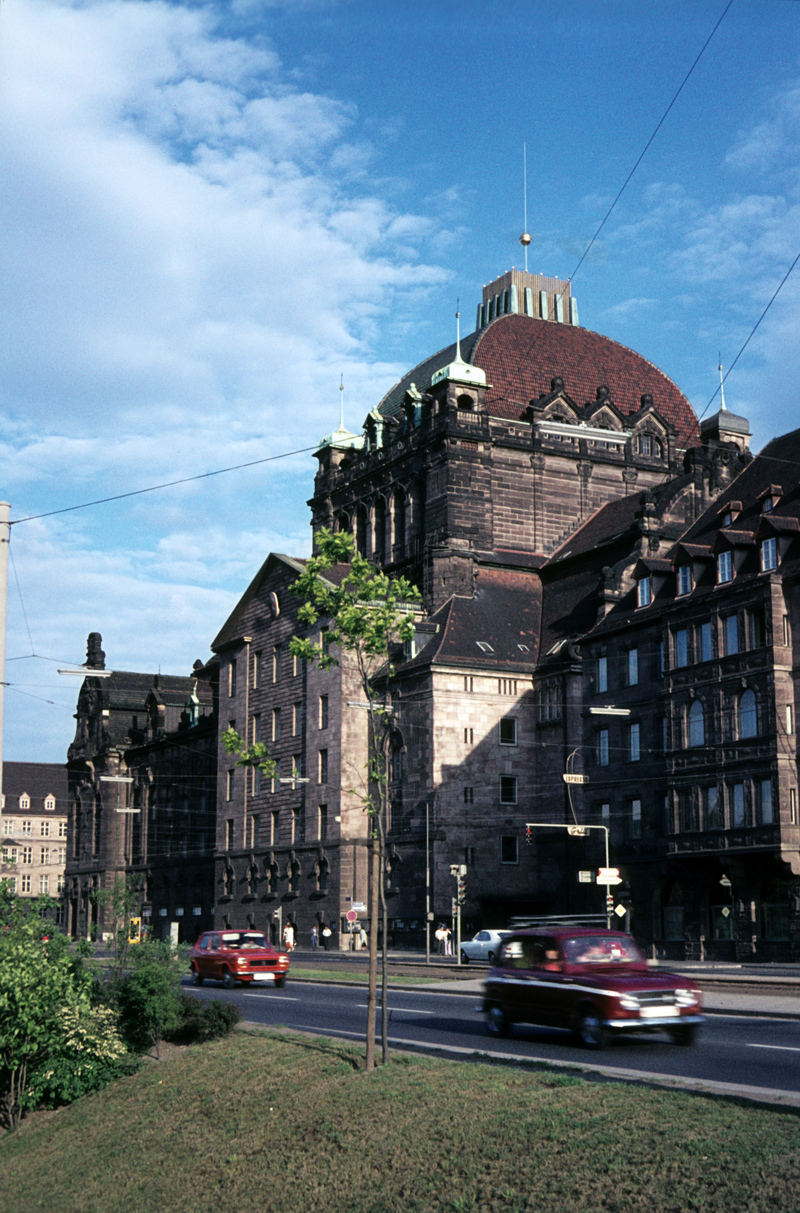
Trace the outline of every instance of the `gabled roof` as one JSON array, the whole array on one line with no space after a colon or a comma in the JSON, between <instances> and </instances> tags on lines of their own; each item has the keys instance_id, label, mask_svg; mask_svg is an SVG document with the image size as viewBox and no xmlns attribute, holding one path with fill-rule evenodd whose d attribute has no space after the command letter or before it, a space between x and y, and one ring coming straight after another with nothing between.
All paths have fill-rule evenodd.
<instances>
[{"instance_id":1,"label":"gabled roof","mask_svg":"<svg viewBox=\"0 0 800 1213\"><path fill-rule=\"evenodd\" d=\"M511 673L531 672L538 658L541 611L541 583L536 572L502 569L481 566L477 573L475 594L470 598L454 596L432 616L431 622L438 625L438 632L419 654L409 662L397 664L401 672L425 665L454 665L479 670L507 670Z\"/></svg>"},{"instance_id":2,"label":"gabled roof","mask_svg":"<svg viewBox=\"0 0 800 1213\"><path fill-rule=\"evenodd\" d=\"M650 395L660 416L675 429L679 449L696 444L699 432L697 418L688 400L665 374L641 355L606 337L577 326L541 320L519 314L507 314L496 319L485 328L461 340L462 358L483 369L490 385L486 395L487 411L493 416L516 420L529 401L551 391L551 379L561 377L566 390L575 402L595 402L598 386L608 386L612 402L623 416L640 412L642 395ZM385 416L398 414L406 391L412 382L423 392L429 389L434 373L455 358L455 343L419 364L388 392L378 407Z\"/></svg>"},{"instance_id":3,"label":"gabled roof","mask_svg":"<svg viewBox=\"0 0 800 1213\"><path fill-rule=\"evenodd\" d=\"M56 797L56 812L66 813L68 801L68 783L66 766L62 764L5 761L3 765L3 790L6 805L5 812L10 812L18 808L18 798L25 792L31 797L31 805L30 812L44 812L44 799L51 794Z\"/></svg>"}]
</instances>

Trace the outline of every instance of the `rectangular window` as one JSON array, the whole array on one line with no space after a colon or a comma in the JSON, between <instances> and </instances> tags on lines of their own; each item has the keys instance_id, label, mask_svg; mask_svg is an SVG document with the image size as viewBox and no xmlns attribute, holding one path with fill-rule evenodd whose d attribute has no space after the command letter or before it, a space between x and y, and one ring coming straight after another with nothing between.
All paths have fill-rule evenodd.
<instances>
[{"instance_id":1,"label":"rectangular window","mask_svg":"<svg viewBox=\"0 0 800 1213\"><path fill-rule=\"evenodd\" d=\"M257 651L253 653L252 666L252 685L253 689L258 689L259 685L259 676L261 667L262 651Z\"/></svg>"},{"instance_id":2,"label":"rectangular window","mask_svg":"<svg viewBox=\"0 0 800 1213\"><path fill-rule=\"evenodd\" d=\"M733 655L739 653L739 630L738 615L735 614L724 617L723 622L724 655Z\"/></svg>"},{"instance_id":3,"label":"rectangular window","mask_svg":"<svg viewBox=\"0 0 800 1213\"><path fill-rule=\"evenodd\" d=\"M629 686L634 686L638 684L638 648L632 648L628 650L627 659L627 680Z\"/></svg>"},{"instance_id":4,"label":"rectangular window","mask_svg":"<svg viewBox=\"0 0 800 1213\"><path fill-rule=\"evenodd\" d=\"M777 542L775 537L771 537L764 540L761 545L761 567L763 571L769 571L777 569L778 563Z\"/></svg>"},{"instance_id":5,"label":"rectangular window","mask_svg":"<svg viewBox=\"0 0 800 1213\"><path fill-rule=\"evenodd\" d=\"M503 695L517 695L517 679L498 679L498 694Z\"/></svg>"},{"instance_id":6,"label":"rectangular window","mask_svg":"<svg viewBox=\"0 0 800 1213\"><path fill-rule=\"evenodd\" d=\"M320 749L319 754L318 783L322 784L328 784L328 749Z\"/></svg>"},{"instance_id":7,"label":"rectangular window","mask_svg":"<svg viewBox=\"0 0 800 1213\"><path fill-rule=\"evenodd\" d=\"M641 837L641 799L633 799L630 803L630 838L637 839Z\"/></svg>"},{"instance_id":8,"label":"rectangular window","mask_svg":"<svg viewBox=\"0 0 800 1213\"><path fill-rule=\"evenodd\" d=\"M227 819L225 825L225 850L230 851L233 846L233 835L234 823L233 819Z\"/></svg>"},{"instance_id":9,"label":"rectangular window","mask_svg":"<svg viewBox=\"0 0 800 1213\"><path fill-rule=\"evenodd\" d=\"M640 579L637 584L637 604L639 608L650 605L652 592L651 587L651 580L649 576Z\"/></svg>"},{"instance_id":10,"label":"rectangular window","mask_svg":"<svg viewBox=\"0 0 800 1213\"><path fill-rule=\"evenodd\" d=\"M6 816L3 820L3 834L6 836L12 836L15 832L15 823L13 819Z\"/></svg>"},{"instance_id":11,"label":"rectangular window","mask_svg":"<svg viewBox=\"0 0 800 1213\"><path fill-rule=\"evenodd\" d=\"M50 863L50 847L42 847L41 852L40 861L42 865L46 865Z\"/></svg>"},{"instance_id":12,"label":"rectangular window","mask_svg":"<svg viewBox=\"0 0 800 1213\"><path fill-rule=\"evenodd\" d=\"M21 823L21 835L24 837L32 837L32 822L27 820Z\"/></svg>"},{"instance_id":13,"label":"rectangular window","mask_svg":"<svg viewBox=\"0 0 800 1213\"><path fill-rule=\"evenodd\" d=\"M469 786L470 787L464 787L463 792L463 800L465 804L474 804L474 791L473 787Z\"/></svg>"},{"instance_id":14,"label":"rectangular window","mask_svg":"<svg viewBox=\"0 0 800 1213\"><path fill-rule=\"evenodd\" d=\"M23 846L21 853L21 862L25 865L30 865L33 861L32 857L33 853L32 847L28 846Z\"/></svg>"},{"instance_id":15,"label":"rectangular window","mask_svg":"<svg viewBox=\"0 0 800 1213\"><path fill-rule=\"evenodd\" d=\"M301 843L305 841L305 830L304 815L301 807L292 809L292 819L291 823L292 837L292 843Z\"/></svg>"},{"instance_id":16,"label":"rectangular window","mask_svg":"<svg viewBox=\"0 0 800 1213\"><path fill-rule=\"evenodd\" d=\"M474 681L473 676L464 676L464 691L467 693L473 693L474 689Z\"/></svg>"},{"instance_id":17,"label":"rectangular window","mask_svg":"<svg viewBox=\"0 0 800 1213\"><path fill-rule=\"evenodd\" d=\"M261 714L258 713L253 715L252 724L252 741L254 745L258 744L261 740Z\"/></svg>"},{"instance_id":18,"label":"rectangular window","mask_svg":"<svg viewBox=\"0 0 800 1213\"><path fill-rule=\"evenodd\" d=\"M234 778L235 772L233 768L226 770L226 801L230 802L233 798L234 786Z\"/></svg>"},{"instance_id":19,"label":"rectangular window","mask_svg":"<svg viewBox=\"0 0 800 1213\"><path fill-rule=\"evenodd\" d=\"M792 788L789 791L789 810L790 824L797 824L797 798L796 789Z\"/></svg>"},{"instance_id":20,"label":"rectangular window","mask_svg":"<svg viewBox=\"0 0 800 1213\"><path fill-rule=\"evenodd\" d=\"M608 828L610 824L610 803L605 802L600 805L600 812L601 824Z\"/></svg>"},{"instance_id":21,"label":"rectangular window","mask_svg":"<svg viewBox=\"0 0 800 1213\"><path fill-rule=\"evenodd\" d=\"M63 821L59 823L59 838L67 838L67 821Z\"/></svg>"},{"instance_id":22,"label":"rectangular window","mask_svg":"<svg viewBox=\"0 0 800 1213\"><path fill-rule=\"evenodd\" d=\"M228 691L229 697L233 697L236 695L237 685L237 661L234 657L230 662L228 669Z\"/></svg>"},{"instance_id":23,"label":"rectangular window","mask_svg":"<svg viewBox=\"0 0 800 1213\"><path fill-rule=\"evenodd\" d=\"M40 837L50 837L50 822L46 820L42 820L40 824Z\"/></svg>"},{"instance_id":24,"label":"rectangular window","mask_svg":"<svg viewBox=\"0 0 800 1213\"><path fill-rule=\"evenodd\" d=\"M673 635L674 657L674 668L683 668L689 665L688 644L688 632L687 628L680 628L675 631Z\"/></svg>"},{"instance_id":25,"label":"rectangular window","mask_svg":"<svg viewBox=\"0 0 800 1213\"><path fill-rule=\"evenodd\" d=\"M297 677L299 672L299 668L300 658L296 654L292 654L292 673L293 677Z\"/></svg>"},{"instance_id":26,"label":"rectangular window","mask_svg":"<svg viewBox=\"0 0 800 1213\"><path fill-rule=\"evenodd\" d=\"M793 708L792 704L787 704L785 708L785 715L786 731L790 736L794 731Z\"/></svg>"},{"instance_id":27,"label":"rectangular window","mask_svg":"<svg viewBox=\"0 0 800 1213\"><path fill-rule=\"evenodd\" d=\"M20 890L22 894L31 894L31 875L24 875L20 877Z\"/></svg>"},{"instance_id":28,"label":"rectangular window","mask_svg":"<svg viewBox=\"0 0 800 1213\"><path fill-rule=\"evenodd\" d=\"M519 860L518 839L516 835L511 836L501 836L501 863L506 864L517 864Z\"/></svg>"},{"instance_id":29,"label":"rectangular window","mask_svg":"<svg viewBox=\"0 0 800 1213\"><path fill-rule=\"evenodd\" d=\"M328 836L328 810L327 805L320 805L318 809L318 833L320 841L325 841Z\"/></svg>"},{"instance_id":30,"label":"rectangular window","mask_svg":"<svg viewBox=\"0 0 800 1213\"><path fill-rule=\"evenodd\" d=\"M274 708L272 712L272 741L275 742L279 741L281 737L281 708Z\"/></svg>"},{"instance_id":31,"label":"rectangular window","mask_svg":"<svg viewBox=\"0 0 800 1213\"><path fill-rule=\"evenodd\" d=\"M640 760L640 727L639 723L633 723L628 726L628 757L630 762L636 762Z\"/></svg>"},{"instance_id":32,"label":"rectangular window","mask_svg":"<svg viewBox=\"0 0 800 1213\"><path fill-rule=\"evenodd\" d=\"M279 644L274 647L272 657L272 682L275 684L281 682L282 666L282 645Z\"/></svg>"},{"instance_id":33,"label":"rectangular window","mask_svg":"<svg viewBox=\"0 0 800 1213\"><path fill-rule=\"evenodd\" d=\"M703 789L704 811L704 825L706 830L718 830L722 828L722 823L718 790L716 786L710 786Z\"/></svg>"},{"instance_id":34,"label":"rectangular window","mask_svg":"<svg viewBox=\"0 0 800 1213\"><path fill-rule=\"evenodd\" d=\"M609 734L608 729L600 729L597 734L597 759L598 765L603 766L609 765Z\"/></svg>"},{"instance_id":35,"label":"rectangular window","mask_svg":"<svg viewBox=\"0 0 800 1213\"><path fill-rule=\"evenodd\" d=\"M600 694L608 691L608 660L606 656L600 656L597 658L596 681L596 691Z\"/></svg>"},{"instance_id":36,"label":"rectangular window","mask_svg":"<svg viewBox=\"0 0 800 1213\"><path fill-rule=\"evenodd\" d=\"M512 746L517 746L517 720L513 717L506 717L499 722L499 740L501 745Z\"/></svg>"},{"instance_id":37,"label":"rectangular window","mask_svg":"<svg viewBox=\"0 0 800 1213\"><path fill-rule=\"evenodd\" d=\"M666 657L664 640L658 642L657 655L657 677L663 679L666 667Z\"/></svg>"},{"instance_id":38,"label":"rectangular window","mask_svg":"<svg viewBox=\"0 0 800 1213\"><path fill-rule=\"evenodd\" d=\"M783 615L783 642L784 646L791 646L791 629L788 615Z\"/></svg>"},{"instance_id":39,"label":"rectangular window","mask_svg":"<svg viewBox=\"0 0 800 1213\"><path fill-rule=\"evenodd\" d=\"M280 841L280 812L277 810L271 813L270 818L270 841L271 845L277 845Z\"/></svg>"},{"instance_id":40,"label":"rectangular window","mask_svg":"<svg viewBox=\"0 0 800 1213\"><path fill-rule=\"evenodd\" d=\"M259 767L253 767L252 772L251 791L254 796L260 795L262 790L262 772Z\"/></svg>"},{"instance_id":41,"label":"rectangular window","mask_svg":"<svg viewBox=\"0 0 800 1213\"><path fill-rule=\"evenodd\" d=\"M15 895L17 892L17 877L0 877L6 885L10 893Z\"/></svg>"},{"instance_id":42,"label":"rectangular window","mask_svg":"<svg viewBox=\"0 0 800 1213\"><path fill-rule=\"evenodd\" d=\"M49 895L50 880L49 875L40 875L39 880L39 895Z\"/></svg>"},{"instance_id":43,"label":"rectangular window","mask_svg":"<svg viewBox=\"0 0 800 1213\"><path fill-rule=\"evenodd\" d=\"M678 808L679 828L681 832L690 832L696 829L696 824L694 816L694 798L692 789L681 789L678 793Z\"/></svg>"},{"instance_id":44,"label":"rectangular window","mask_svg":"<svg viewBox=\"0 0 800 1213\"><path fill-rule=\"evenodd\" d=\"M746 612L748 648L753 649L763 647L766 643L766 635L765 616L763 608L754 608Z\"/></svg>"},{"instance_id":45,"label":"rectangular window","mask_svg":"<svg viewBox=\"0 0 800 1213\"><path fill-rule=\"evenodd\" d=\"M765 825L772 824L773 820L772 780L760 780L757 785L758 799L758 824Z\"/></svg>"},{"instance_id":46,"label":"rectangular window","mask_svg":"<svg viewBox=\"0 0 800 1213\"><path fill-rule=\"evenodd\" d=\"M464 727L464 744L474 744L474 732L473 728L469 727Z\"/></svg>"},{"instance_id":47,"label":"rectangular window","mask_svg":"<svg viewBox=\"0 0 800 1213\"><path fill-rule=\"evenodd\" d=\"M321 695L319 701L319 728L323 730L328 728L329 712L329 702L328 695Z\"/></svg>"},{"instance_id":48,"label":"rectangular window","mask_svg":"<svg viewBox=\"0 0 800 1213\"><path fill-rule=\"evenodd\" d=\"M2 850L4 860L12 865L16 865L18 862L18 847L12 847L8 848L4 847Z\"/></svg>"},{"instance_id":49,"label":"rectangular window","mask_svg":"<svg viewBox=\"0 0 800 1213\"><path fill-rule=\"evenodd\" d=\"M729 786L729 796L731 823L733 827L741 827L745 825L745 787L744 783L737 783Z\"/></svg>"},{"instance_id":50,"label":"rectangular window","mask_svg":"<svg viewBox=\"0 0 800 1213\"><path fill-rule=\"evenodd\" d=\"M500 804L517 804L517 778L513 776L500 776Z\"/></svg>"},{"instance_id":51,"label":"rectangular window","mask_svg":"<svg viewBox=\"0 0 800 1213\"><path fill-rule=\"evenodd\" d=\"M719 553L717 557L717 580L718 584L723 584L731 582L733 578L733 573L732 554L730 550L726 550Z\"/></svg>"},{"instance_id":52,"label":"rectangular window","mask_svg":"<svg viewBox=\"0 0 800 1213\"><path fill-rule=\"evenodd\" d=\"M667 749L667 742L668 738L667 731L667 721L666 717L660 717L657 722L657 735L660 739L661 749L662 753L666 753Z\"/></svg>"},{"instance_id":53,"label":"rectangular window","mask_svg":"<svg viewBox=\"0 0 800 1213\"><path fill-rule=\"evenodd\" d=\"M692 587L691 566L687 564L678 566L677 572L678 595L686 595L691 591Z\"/></svg>"},{"instance_id":54,"label":"rectangular window","mask_svg":"<svg viewBox=\"0 0 800 1213\"><path fill-rule=\"evenodd\" d=\"M708 621L698 625L696 631L696 638L697 660L700 662L710 661L713 657L712 644L712 634L711 623Z\"/></svg>"}]
</instances>

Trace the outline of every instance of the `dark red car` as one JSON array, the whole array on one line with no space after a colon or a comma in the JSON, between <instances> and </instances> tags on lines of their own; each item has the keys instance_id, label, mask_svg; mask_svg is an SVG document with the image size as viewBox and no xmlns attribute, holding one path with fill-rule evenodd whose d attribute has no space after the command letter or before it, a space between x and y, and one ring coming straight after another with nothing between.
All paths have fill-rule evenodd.
<instances>
[{"instance_id":1,"label":"dark red car","mask_svg":"<svg viewBox=\"0 0 800 1213\"><path fill-rule=\"evenodd\" d=\"M254 930L224 930L213 932L207 932L200 936L190 953L190 966L194 985L201 986L205 979L220 980L225 988L232 988L237 982L250 983L271 983L281 988L285 983L290 961L287 954L276 951L262 933Z\"/></svg>"},{"instance_id":2,"label":"dark red car","mask_svg":"<svg viewBox=\"0 0 800 1213\"><path fill-rule=\"evenodd\" d=\"M666 1030L677 1044L691 1045L702 1022L702 994L691 979L648 966L634 939L625 933L599 929L520 929L503 940L497 960L486 981L483 1005L489 1033L504 1036L515 1022L572 1029L586 1048L602 1048L611 1033Z\"/></svg>"}]
</instances>

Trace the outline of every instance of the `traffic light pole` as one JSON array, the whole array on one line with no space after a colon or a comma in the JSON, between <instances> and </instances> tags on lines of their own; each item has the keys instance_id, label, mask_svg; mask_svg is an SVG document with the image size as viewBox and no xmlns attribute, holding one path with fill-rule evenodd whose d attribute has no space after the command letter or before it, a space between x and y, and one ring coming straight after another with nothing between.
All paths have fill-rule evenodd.
<instances>
[{"instance_id":1,"label":"traffic light pole","mask_svg":"<svg viewBox=\"0 0 800 1213\"><path fill-rule=\"evenodd\" d=\"M570 825L561 823L543 822L526 822L526 830L529 834L534 828L566 829L571 837L584 837L591 830L602 830L605 836L605 869L609 868L609 828L601 825ZM611 895L606 893L606 908L607 928L611 928L611 915L612 911L609 907L609 902Z\"/></svg>"}]
</instances>

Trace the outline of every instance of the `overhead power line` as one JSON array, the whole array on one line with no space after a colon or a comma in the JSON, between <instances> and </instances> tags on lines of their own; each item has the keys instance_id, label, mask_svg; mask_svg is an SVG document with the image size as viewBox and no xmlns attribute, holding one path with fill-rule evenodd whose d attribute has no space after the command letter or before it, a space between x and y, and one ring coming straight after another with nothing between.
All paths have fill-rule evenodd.
<instances>
[{"instance_id":1,"label":"overhead power line","mask_svg":"<svg viewBox=\"0 0 800 1213\"><path fill-rule=\"evenodd\" d=\"M268 457L175 480L71 506L45 512L11 521L10 526L45 518L141 495L188 483L193 482L244 469L300 454L307 453L316 449L316 445Z\"/></svg>"}]
</instances>

